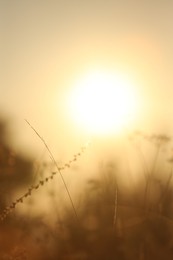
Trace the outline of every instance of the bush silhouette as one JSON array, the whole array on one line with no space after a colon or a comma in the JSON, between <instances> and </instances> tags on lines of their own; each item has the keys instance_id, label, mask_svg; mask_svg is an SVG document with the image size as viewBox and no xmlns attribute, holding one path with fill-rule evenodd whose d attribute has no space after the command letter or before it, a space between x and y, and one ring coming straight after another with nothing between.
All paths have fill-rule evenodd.
<instances>
[{"instance_id":1,"label":"bush silhouette","mask_svg":"<svg viewBox=\"0 0 173 260\"><path fill-rule=\"evenodd\" d=\"M0 259L5 260L9 259L48 260L53 260L57 259L64 260L93 260L97 259L102 260L109 259L130 260L137 259L141 260L145 259L149 260L156 259L161 260L166 259L171 260L173 256L173 204L172 200L173 194L173 187L171 186L172 172L169 175L167 181L158 180L156 165L157 161L155 160L150 172L145 172L147 178L136 186L128 190L119 181L122 171L117 167L119 162L112 161L106 164L101 164L98 169L98 173L93 178L88 180L83 189L78 196L79 200L76 209L78 217L77 219L70 207L64 207L64 212L61 212L61 218L57 217L56 222L53 226L43 220L43 216L35 217L31 215L28 217L23 217L19 215L13 215L0 224ZM7 200L13 201L11 194L20 187L27 184L31 185L33 167L32 169L33 162L25 158L14 153L6 141L7 135L7 125L3 120L0 124L0 205L2 211L6 204ZM163 135L155 135L146 139L153 142L157 150L160 143L167 142L169 138ZM54 173L50 173L49 177L39 182L39 187L46 184L48 180L53 179ZM69 161L62 169L66 167L70 168L71 163L76 160L78 155L76 153L73 160ZM47 195L55 203L52 195ZM157 186L157 197L154 191Z\"/></svg>"},{"instance_id":2,"label":"bush silhouette","mask_svg":"<svg viewBox=\"0 0 173 260\"><path fill-rule=\"evenodd\" d=\"M1 212L5 206L7 198L9 202L11 199L12 201L11 194L20 187L24 185L28 185L31 182L32 178L33 167L33 163L31 160L27 159L26 158L16 154L7 142L8 136L8 123L2 120L0 122L0 204Z\"/></svg>"}]
</instances>

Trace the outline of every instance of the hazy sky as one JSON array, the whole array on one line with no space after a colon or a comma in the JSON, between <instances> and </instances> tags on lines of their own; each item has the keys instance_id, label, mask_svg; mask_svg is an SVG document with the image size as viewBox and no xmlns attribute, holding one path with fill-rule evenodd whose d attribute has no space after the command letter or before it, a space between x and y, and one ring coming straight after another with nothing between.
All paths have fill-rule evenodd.
<instances>
[{"instance_id":1,"label":"hazy sky","mask_svg":"<svg viewBox=\"0 0 173 260\"><path fill-rule=\"evenodd\" d=\"M83 138L81 133L81 140L77 129L70 128L69 120L64 116L63 107L63 98L66 92L71 86L71 82L90 67L104 66L109 68L118 68L133 75L138 83L138 89L145 101L145 107L138 124L139 128L169 130L173 130L173 114L172 110L173 92L173 81L172 77L173 59L173 0L151 0L141 1L137 0L115 1L89 0L85 1L69 0L56 1L48 0L27 0L0 0L0 34L1 38L0 45L0 110L15 119L13 122L16 128L16 137L24 146L37 141L26 137L30 131L23 121L25 117L37 128L39 132L53 143L57 141L61 150L64 145L67 149L69 140L81 142Z\"/></svg>"}]
</instances>

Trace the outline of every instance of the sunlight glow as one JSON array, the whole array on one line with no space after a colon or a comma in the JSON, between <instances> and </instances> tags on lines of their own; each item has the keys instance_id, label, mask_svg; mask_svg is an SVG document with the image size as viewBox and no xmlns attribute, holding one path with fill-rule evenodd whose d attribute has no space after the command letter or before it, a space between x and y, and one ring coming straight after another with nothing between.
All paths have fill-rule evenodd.
<instances>
[{"instance_id":1,"label":"sunlight glow","mask_svg":"<svg viewBox=\"0 0 173 260\"><path fill-rule=\"evenodd\" d=\"M70 112L75 120L79 125L84 127L89 132L98 134L101 133L105 133L115 131L120 131L123 127L127 126L135 116L138 108L137 102L138 100L135 94L134 86L126 76L119 73L115 74L110 72L96 70L98 71L92 71L80 79L75 85L70 96L69 105L70 103Z\"/></svg>"}]
</instances>

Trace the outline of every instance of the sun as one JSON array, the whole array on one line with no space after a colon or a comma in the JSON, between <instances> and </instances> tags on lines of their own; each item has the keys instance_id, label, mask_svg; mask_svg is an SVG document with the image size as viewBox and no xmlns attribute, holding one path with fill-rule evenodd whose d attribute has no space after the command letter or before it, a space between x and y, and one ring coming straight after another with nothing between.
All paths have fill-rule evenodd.
<instances>
[{"instance_id":1,"label":"sun","mask_svg":"<svg viewBox=\"0 0 173 260\"><path fill-rule=\"evenodd\" d=\"M73 118L79 126L92 133L106 133L114 131L118 131L127 126L133 119L138 109L137 103L138 100L135 91L134 85L127 76L122 74L108 71L97 70L93 70L88 73L82 77L75 83L69 96L68 104L70 113Z\"/></svg>"}]
</instances>

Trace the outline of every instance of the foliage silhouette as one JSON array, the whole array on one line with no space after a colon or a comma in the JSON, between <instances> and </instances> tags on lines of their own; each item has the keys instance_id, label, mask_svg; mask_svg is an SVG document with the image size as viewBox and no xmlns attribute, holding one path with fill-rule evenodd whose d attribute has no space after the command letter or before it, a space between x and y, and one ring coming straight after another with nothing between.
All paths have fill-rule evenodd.
<instances>
[{"instance_id":1,"label":"foliage silhouette","mask_svg":"<svg viewBox=\"0 0 173 260\"><path fill-rule=\"evenodd\" d=\"M100 164L96 177L88 180L78 197L79 199L77 210L78 212L79 222L74 221L74 215L70 208L64 206L64 212L61 212L62 219L57 216L54 226L45 222L44 216L12 216L6 221L0 223L0 259L5 260L12 260L16 259L21 260L53 260L57 259L64 260L94 260L117 259L122 260L145 259L149 260L156 259L161 260L166 259L171 260L173 255L173 207L172 166L172 159L169 160L171 170L166 181L158 180L158 169L156 165L160 160L160 153L162 146L166 145L171 139L165 135L157 135L147 136L140 133L140 137L152 143L156 148L156 156L152 163L143 169L146 174L143 183L141 182L130 190L124 188L119 179L122 173L118 166L118 162L113 161L106 164ZM0 207L3 208L10 196L11 192L31 181L33 162L13 153L6 141L6 124L2 122L0 125L0 189L1 193L0 202ZM146 159L144 153L141 157L145 167ZM55 203L54 196L50 194L50 199ZM137 151L141 154L142 148L137 147ZM67 167L74 161L72 160L63 167ZM46 179L42 179L43 185L47 182ZM155 186L157 189L157 196L155 196ZM145 186L149 186L146 193ZM76 161L77 155L74 158ZM166 175L166 172L161 173Z\"/></svg>"},{"instance_id":2,"label":"foliage silhouette","mask_svg":"<svg viewBox=\"0 0 173 260\"><path fill-rule=\"evenodd\" d=\"M8 139L8 123L5 121L1 120L0 123L0 206L1 212L4 207L5 207L6 201L6 200L10 202L12 193L18 189L18 188L30 183L32 179L33 167L33 162L30 160L20 155L15 153L13 149L10 146L7 141Z\"/></svg>"}]
</instances>

